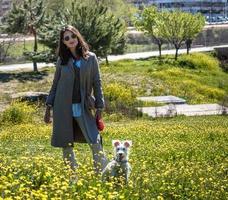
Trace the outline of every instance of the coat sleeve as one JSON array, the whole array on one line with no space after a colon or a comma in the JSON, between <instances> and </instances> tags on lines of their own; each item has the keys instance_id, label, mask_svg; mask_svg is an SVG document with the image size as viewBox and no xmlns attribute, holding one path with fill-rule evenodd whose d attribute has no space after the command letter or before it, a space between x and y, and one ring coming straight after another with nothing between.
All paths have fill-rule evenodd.
<instances>
[{"instance_id":1,"label":"coat sleeve","mask_svg":"<svg viewBox=\"0 0 228 200\"><path fill-rule=\"evenodd\" d=\"M94 53L93 60L93 89L95 100L95 107L96 109L100 108L98 109L103 109L105 105L104 100L104 98L101 84L101 80L99 67L98 60L95 54Z\"/></svg>"},{"instance_id":2,"label":"coat sleeve","mask_svg":"<svg viewBox=\"0 0 228 200\"><path fill-rule=\"evenodd\" d=\"M61 73L60 65L61 61L59 57L57 60L55 73L54 76L53 82L51 88L49 92L49 94L46 100L46 103L44 104L52 106L53 108L55 96L58 83Z\"/></svg>"}]
</instances>

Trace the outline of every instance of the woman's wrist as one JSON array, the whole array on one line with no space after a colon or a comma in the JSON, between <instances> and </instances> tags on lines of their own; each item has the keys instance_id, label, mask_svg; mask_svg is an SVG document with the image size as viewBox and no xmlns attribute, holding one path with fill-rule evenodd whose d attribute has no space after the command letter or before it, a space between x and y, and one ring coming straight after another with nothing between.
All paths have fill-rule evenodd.
<instances>
[{"instance_id":1,"label":"woman's wrist","mask_svg":"<svg viewBox=\"0 0 228 200\"><path fill-rule=\"evenodd\" d=\"M46 108L47 110L51 110L52 106L50 104L46 104Z\"/></svg>"},{"instance_id":2,"label":"woman's wrist","mask_svg":"<svg viewBox=\"0 0 228 200\"><path fill-rule=\"evenodd\" d=\"M103 109L104 108L96 108L97 111L101 111L102 113Z\"/></svg>"}]
</instances>

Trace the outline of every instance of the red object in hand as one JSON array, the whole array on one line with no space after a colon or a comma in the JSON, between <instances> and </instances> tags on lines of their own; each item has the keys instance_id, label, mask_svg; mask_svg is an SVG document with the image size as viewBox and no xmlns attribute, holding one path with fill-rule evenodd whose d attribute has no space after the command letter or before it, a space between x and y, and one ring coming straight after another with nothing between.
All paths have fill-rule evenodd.
<instances>
[{"instance_id":1,"label":"red object in hand","mask_svg":"<svg viewBox=\"0 0 228 200\"><path fill-rule=\"evenodd\" d=\"M98 117L96 119L96 124L99 131L102 131L103 130L105 126L103 121L102 118Z\"/></svg>"}]
</instances>

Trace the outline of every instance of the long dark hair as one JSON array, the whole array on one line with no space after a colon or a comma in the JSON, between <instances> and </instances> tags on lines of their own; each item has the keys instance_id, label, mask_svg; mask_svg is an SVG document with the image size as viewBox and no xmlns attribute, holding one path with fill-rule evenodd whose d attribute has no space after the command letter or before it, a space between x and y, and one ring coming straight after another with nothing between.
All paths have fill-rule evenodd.
<instances>
[{"instance_id":1,"label":"long dark hair","mask_svg":"<svg viewBox=\"0 0 228 200\"><path fill-rule=\"evenodd\" d=\"M67 64L70 57L72 57L72 54L65 44L63 42L63 36L66 31L69 31L73 33L77 36L78 42L77 46L76 47L76 54L84 58L85 60L88 56L89 51L89 47L88 45L85 41L83 37L78 30L74 27L70 25L68 25L61 29L60 33L59 42L57 50L57 54L61 59L61 64Z\"/></svg>"}]
</instances>

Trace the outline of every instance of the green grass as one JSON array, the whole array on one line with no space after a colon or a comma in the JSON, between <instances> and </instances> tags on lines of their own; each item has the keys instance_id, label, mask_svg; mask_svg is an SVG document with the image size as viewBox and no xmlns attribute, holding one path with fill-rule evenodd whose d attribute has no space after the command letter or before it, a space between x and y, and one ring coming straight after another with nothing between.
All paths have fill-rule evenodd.
<instances>
[{"instance_id":1,"label":"green grass","mask_svg":"<svg viewBox=\"0 0 228 200\"><path fill-rule=\"evenodd\" d=\"M227 96L228 86L228 74L222 71L217 60L209 54L201 54L197 53L190 56L181 55L176 62L172 56L164 56L161 62L157 57L147 59L133 60L124 60L113 62L112 61L108 67L103 62L101 65L101 73L104 89L108 88L113 84L117 86L115 90L118 94L118 88L121 87L127 88L132 91L131 98L135 98L137 96L149 96L172 95L184 98L188 104L219 103L223 102L223 97ZM34 91L48 92L51 86L55 69L56 68L47 68L42 70L38 73L31 72L15 73L2 73L1 76L2 84L0 89L7 92L1 96L1 101L8 101L11 93L22 92L31 90ZM129 99L132 103L135 99ZM152 103L146 105L154 105L153 101ZM105 93L110 93L109 91L105 91ZM182 64L186 62L186 66Z\"/></svg>"},{"instance_id":2,"label":"green grass","mask_svg":"<svg viewBox=\"0 0 228 200\"><path fill-rule=\"evenodd\" d=\"M24 51L33 51L34 45L34 41L27 41L23 42L17 42L11 46L10 47L8 51L9 55L9 56L14 57L18 57L22 56ZM38 52L42 51L47 50L47 47L45 45L38 43Z\"/></svg>"},{"instance_id":3,"label":"green grass","mask_svg":"<svg viewBox=\"0 0 228 200\"><path fill-rule=\"evenodd\" d=\"M220 103L227 94L228 88L228 74L222 71L217 60L209 54L201 54L197 53L190 56L181 55L176 62L172 56L164 56L161 62L155 57L147 59L133 60L124 60L113 62L112 61L108 67L103 62L101 65L101 73L104 89L109 87L111 84L115 84L119 87L125 87L132 91L132 97L141 96L149 96L172 95L184 98L188 104L215 103ZM33 72L9 73L2 73L1 76L2 83L1 87L6 93L0 96L1 101L8 101L9 97L12 92L22 92L31 90L34 91L48 92L51 86L55 68L47 68L41 70L38 74ZM147 104L148 106L155 103ZM185 65L182 63L188 63Z\"/></svg>"},{"instance_id":4,"label":"green grass","mask_svg":"<svg viewBox=\"0 0 228 200\"><path fill-rule=\"evenodd\" d=\"M101 183L100 178L93 175L91 153L88 146L84 144L76 144L74 149L79 163L78 173L79 181L75 184L69 184L70 173L64 165L62 161L62 153L61 149L50 147L51 126L44 125L41 121L34 123L25 123L1 126L0 133L0 191L1 197L42 199L127 199L211 199L226 199L227 171L227 155L226 157L228 137L227 134L228 124L228 120L226 116L215 116L185 117L181 116L176 118L149 120L144 119L134 120L129 120L125 118L117 122L110 121L106 118L106 127L104 132L102 132L105 152L110 160L112 157L111 139L129 139L133 141L133 145L130 156L130 162L132 166L132 172L128 186L114 187L113 183Z\"/></svg>"},{"instance_id":5,"label":"green grass","mask_svg":"<svg viewBox=\"0 0 228 200\"><path fill-rule=\"evenodd\" d=\"M125 53L129 53L142 52L153 51L157 51L158 49L158 45L151 43L149 44L127 44L126 46ZM165 45L162 45L162 50L165 49L165 50L170 48L169 47L167 44L163 44Z\"/></svg>"},{"instance_id":6,"label":"green grass","mask_svg":"<svg viewBox=\"0 0 228 200\"><path fill-rule=\"evenodd\" d=\"M210 55L197 53L199 54L193 54L189 56L185 55L180 55L179 59L176 62L172 57L174 56L165 56L161 62L155 57L149 59L133 60L124 60L110 63L110 66L102 65L102 70L105 84L117 81L126 84L135 89L137 95L155 96L160 95L173 95L181 97L187 100L187 103L193 104L200 103L214 103L219 102L227 95L228 87L228 74L222 71L217 60Z\"/></svg>"},{"instance_id":7,"label":"green grass","mask_svg":"<svg viewBox=\"0 0 228 200\"><path fill-rule=\"evenodd\" d=\"M87 144L76 144L74 148L79 166L77 172L79 179L77 184L69 184L71 173L63 163L61 149L51 147L50 142L51 138L52 126L43 124L44 106L34 108L23 104L17 104L6 110L0 117L0 199L106 199L146 199L208 199L214 200L226 199L227 193L227 164L228 120L227 116L202 116L192 117L178 116L174 118L164 118L152 119L145 117L140 117L132 119L120 112L117 107L114 113L104 113L105 129L102 133L105 152L109 159L111 159L113 150L111 144L111 139L130 139L133 143L130 156L130 161L132 169L129 185L116 187L112 182L103 183L93 172L91 152ZM213 58L203 57L181 58L177 62L168 56L160 62L155 58L140 60L127 60L112 62L109 67L101 63L101 71L104 88L110 99L114 99L113 104L118 103L124 102L130 106L136 96L147 95L175 95L186 98L189 103L202 103L217 102L228 90L228 74L223 72ZM30 72L16 73L1 73L0 91L6 92L1 97L1 102L9 101L9 95L13 93L31 90L48 92L53 79L54 68L47 68L38 73ZM187 63L183 66L183 61Z\"/></svg>"}]
</instances>

